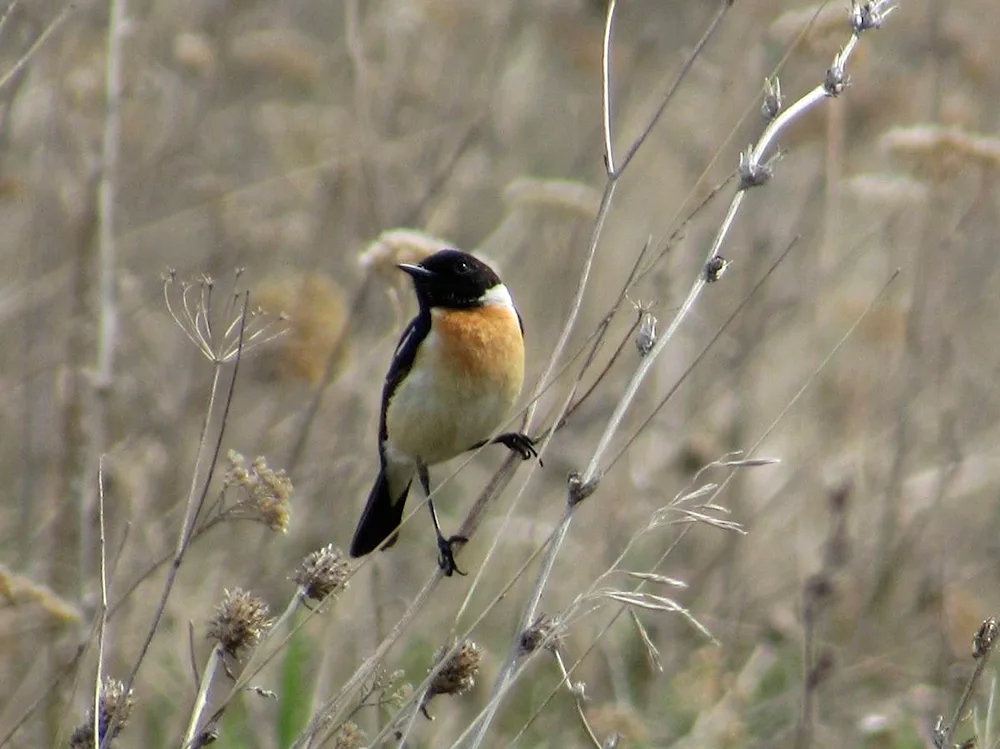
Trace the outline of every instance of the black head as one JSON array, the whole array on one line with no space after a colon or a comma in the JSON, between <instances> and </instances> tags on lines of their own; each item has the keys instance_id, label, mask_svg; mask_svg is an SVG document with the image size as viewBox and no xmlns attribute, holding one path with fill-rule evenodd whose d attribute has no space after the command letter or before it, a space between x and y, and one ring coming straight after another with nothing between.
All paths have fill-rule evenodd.
<instances>
[{"instance_id":1,"label":"black head","mask_svg":"<svg viewBox=\"0 0 1000 749\"><path fill-rule=\"evenodd\" d=\"M442 250L427 257L416 265L402 264L397 266L412 277L419 302L422 308L442 307L449 308L468 308L481 304L485 292L502 283L496 273L486 264L469 254L456 250Z\"/></svg>"}]
</instances>

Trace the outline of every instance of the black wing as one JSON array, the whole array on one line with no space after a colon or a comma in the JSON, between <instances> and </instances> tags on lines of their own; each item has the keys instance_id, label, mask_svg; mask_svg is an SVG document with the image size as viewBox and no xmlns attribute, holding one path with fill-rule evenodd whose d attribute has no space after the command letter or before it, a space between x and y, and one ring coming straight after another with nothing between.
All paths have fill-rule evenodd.
<instances>
[{"instance_id":1,"label":"black wing","mask_svg":"<svg viewBox=\"0 0 1000 749\"><path fill-rule=\"evenodd\" d=\"M389 402L399 384L412 368L420 343L426 338L431 328L431 316L429 311L423 309L405 328L396 347L384 385L382 396L379 432L379 449L381 455L382 443L387 439L386 418L386 413Z\"/></svg>"}]
</instances>

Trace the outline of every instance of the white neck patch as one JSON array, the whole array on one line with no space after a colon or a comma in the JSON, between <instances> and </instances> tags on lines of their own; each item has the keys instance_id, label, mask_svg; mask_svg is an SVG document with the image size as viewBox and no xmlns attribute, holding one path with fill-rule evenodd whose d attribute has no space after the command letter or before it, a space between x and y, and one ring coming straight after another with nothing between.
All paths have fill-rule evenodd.
<instances>
[{"instance_id":1,"label":"white neck patch","mask_svg":"<svg viewBox=\"0 0 1000 749\"><path fill-rule=\"evenodd\" d=\"M481 303L485 306L500 306L513 310L515 309L512 298L506 286L501 282L488 290L481 299Z\"/></svg>"}]
</instances>

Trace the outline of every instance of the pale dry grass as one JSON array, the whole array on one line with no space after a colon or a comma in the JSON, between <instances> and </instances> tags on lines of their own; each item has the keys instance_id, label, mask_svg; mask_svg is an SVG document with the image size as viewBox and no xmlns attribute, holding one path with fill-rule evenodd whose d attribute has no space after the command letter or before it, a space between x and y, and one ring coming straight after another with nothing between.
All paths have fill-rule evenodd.
<instances>
[{"instance_id":1,"label":"pale dry grass","mask_svg":"<svg viewBox=\"0 0 1000 749\"><path fill-rule=\"evenodd\" d=\"M102 672L122 680L136 661L165 579L162 566L118 602L152 563L172 557L185 511L212 368L173 324L161 300L161 273L172 267L186 280L207 273L228 284L238 266L255 299L294 315L289 333L243 360L222 446L288 470L294 486L287 534L248 521L218 523L190 546L137 679L124 745L177 746L196 696L191 661L203 666L212 647L204 633L224 590L250 589L298 627L304 717L336 693L399 619L435 568L424 510L407 525L397 548L373 558L317 614L302 609L291 578L310 551L346 544L375 469L374 438L381 376L413 301L371 252L421 252L440 240L487 255L513 289L528 330L530 390L544 370L573 300L604 181L600 63L605 9L583 0L534 3L387 2L214 4L129 0L124 38L114 224L118 327L110 386L100 386L100 154L106 129L107 6L44 2L15 5L0 36L0 70L14 73L0 90L0 321L0 464L10 481L0 512L0 738L38 704L10 741L13 746L65 744L94 701L95 648L90 626L101 609L94 430L103 442L110 615ZM990 54L998 23L985 0L962 0L939 11L911 1L860 47L844 97L800 121L779 143L788 152L768 186L752 191L722 253L733 261L650 372L610 449L614 456L795 237L791 250L578 511L541 605L545 613L576 612L559 631L559 651L588 700L560 686L557 662L541 647L493 726L492 745L560 746L584 741L578 710L601 739L616 730L632 745L789 742L802 712L804 639L834 657L810 696L809 742L852 744L874 724L895 745L922 733L958 702L953 663L968 666L969 637L995 607L997 442L998 191L992 170L1000 70ZM792 46L809 14L783 1L740 2L736 2L617 188L566 354L584 353L645 245L647 261L628 299L654 306L661 332L698 273L733 186L726 186L677 233L682 221L733 172L741 149L758 137L761 84L780 65L782 91L794 98L820 80L840 39L827 28L836 3L821 11L819 32ZM623 339L626 344L598 387L547 446L544 468L523 466L461 557L473 575L439 584L383 664L418 689L440 648L468 629L481 651L475 687L459 697L439 697L408 726L414 745L449 746L486 704L538 567L516 575L562 517L568 471L583 470L639 357L629 335L636 311L624 303L581 386L586 390ZM608 627L615 608L580 596L606 573L639 529L688 487L696 471L731 451L748 449L774 424L760 451L782 465L739 470L716 501L748 535L697 525L679 539L674 525L641 539L622 566L645 575L670 547L661 575L687 583L666 595L722 643L712 646L682 615L640 607ZM637 138L716 6L676 3L622 3L615 23L612 72L616 158ZM830 540L829 485L848 478L855 488L843 514L845 557L806 639L801 600ZM220 737L234 746L276 746L276 702L247 692ZM441 489L445 528L455 528L504 456L484 450ZM344 712L373 739L410 695L385 676L385 713L348 701ZM250 682L282 697L288 627L279 628L271 660ZM539 398L534 424L545 429L580 369L580 358ZM853 324L857 329L812 381L810 376ZM874 308L868 306L897 267L903 273ZM601 591L632 590L620 576ZM463 461L435 470L436 485ZM805 382L811 386L774 425Z\"/></svg>"}]
</instances>

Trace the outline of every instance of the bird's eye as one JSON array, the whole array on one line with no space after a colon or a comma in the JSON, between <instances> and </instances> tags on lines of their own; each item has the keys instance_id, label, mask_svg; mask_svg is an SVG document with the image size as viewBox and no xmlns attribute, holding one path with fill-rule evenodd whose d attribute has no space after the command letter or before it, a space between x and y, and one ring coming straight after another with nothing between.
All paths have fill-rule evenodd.
<instances>
[{"instance_id":1,"label":"bird's eye","mask_svg":"<svg viewBox=\"0 0 1000 749\"><path fill-rule=\"evenodd\" d=\"M471 268L470 264L466 260L461 260L456 263L455 269L458 274L466 274L470 272Z\"/></svg>"}]
</instances>

